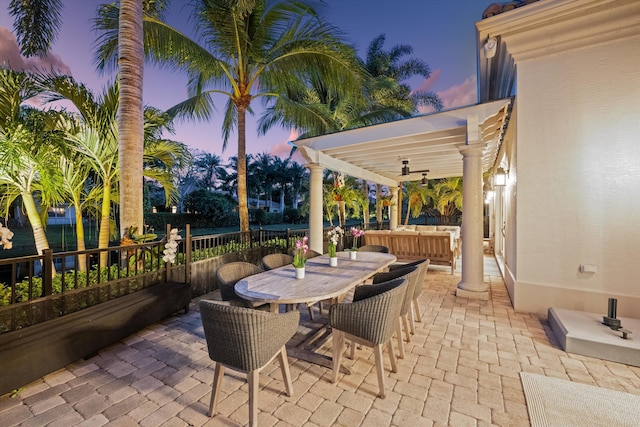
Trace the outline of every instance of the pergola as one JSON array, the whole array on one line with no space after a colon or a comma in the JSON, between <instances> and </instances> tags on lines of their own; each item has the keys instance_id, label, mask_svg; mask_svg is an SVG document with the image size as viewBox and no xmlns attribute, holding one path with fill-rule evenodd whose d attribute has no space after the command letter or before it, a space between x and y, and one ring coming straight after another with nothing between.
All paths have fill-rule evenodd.
<instances>
[{"instance_id":1,"label":"pergola","mask_svg":"<svg viewBox=\"0 0 640 427\"><path fill-rule=\"evenodd\" d=\"M389 187L394 201L398 201L398 192L402 182L421 179L423 170L429 170L429 179L463 176L463 194L464 206L462 220L462 279L458 286L458 295L483 299L488 297L487 287L484 283L483 260L483 181L482 174L493 167L503 138L510 109L511 99L503 99L466 107L414 117L407 119L294 141L306 161L311 173L310 186L310 248L322 253L323 229L322 179L325 168ZM389 225L392 229L396 227L398 218L397 203L393 203ZM408 161L409 174L402 174L403 161Z\"/></svg>"}]
</instances>

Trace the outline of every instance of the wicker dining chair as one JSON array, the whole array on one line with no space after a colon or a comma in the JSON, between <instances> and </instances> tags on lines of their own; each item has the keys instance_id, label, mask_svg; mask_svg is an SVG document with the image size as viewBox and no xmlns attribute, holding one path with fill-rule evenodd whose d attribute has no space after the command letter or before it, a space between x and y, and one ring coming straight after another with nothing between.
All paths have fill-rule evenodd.
<instances>
[{"instance_id":1,"label":"wicker dining chair","mask_svg":"<svg viewBox=\"0 0 640 427\"><path fill-rule=\"evenodd\" d=\"M223 380L225 367L246 373L249 387L249 426L257 426L258 418L258 408L259 372L275 358L278 357L287 395L292 397L293 389L285 344L292 338L297 329L299 321L299 312L293 311L281 314L260 311L242 307L223 305L213 301L202 300L198 303L210 359L216 362L208 415L212 416L216 415L218 399Z\"/></svg>"},{"instance_id":2,"label":"wicker dining chair","mask_svg":"<svg viewBox=\"0 0 640 427\"><path fill-rule=\"evenodd\" d=\"M254 264L246 262L230 262L219 267L216 273L217 282L221 295L222 301L228 301L233 305L237 305L250 308L269 309L269 305L257 303L242 298L235 293L234 287L237 282L246 277L263 272L264 270Z\"/></svg>"},{"instance_id":3,"label":"wicker dining chair","mask_svg":"<svg viewBox=\"0 0 640 427\"><path fill-rule=\"evenodd\" d=\"M383 354L385 346L388 350L392 372L397 372L397 367L391 339L393 335L408 282L405 278L400 278L375 286L367 286L367 297L351 303L340 303L331 305L329 313L329 322L332 332L332 343L333 369L332 382L336 382L340 368L345 339L366 346L373 347L378 380L379 391L378 397L385 398L385 388Z\"/></svg>"},{"instance_id":4,"label":"wicker dining chair","mask_svg":"<svg viewBox=\"0 0 640 427\"><path fill-rule=\"evenodd\" d=\"M418 300L422 294L424 289L424 283L430 262L430 259L423 259L404 264L394 264L389 267L389 271L393 271L397 269L401 269L410 266L415 266L419 269L417 282L412 299L412 310L410 311L412 334L415 334L415 327L414 323L422 321L421 313Z\"/></svg>"},{"instance_id":5,"label":"wicker dining chair","mask_svg":"<svg viewBox=\"0 0 640 427\"><path fill-rule=\"evenodd\" d=\"M389 248L385 246L381 245L363 245L358 249L359 251L368 252L372 252L389 253Z\"/></svg>"},{"instance_id":6,"label":"wicker dining chair","mask_svg":"<svg viewBox=\"0 0 640 427\"><path fill-rule=\"evenodd\" d=\"M261 260L262 268L266 271L281 267L293 263L293 256L287 254L277 253L269 254L264 256Z\"/></svg>"},{"instance_id":7,"label":"wicker dining chair","mask_svg":"<svg viewBox=\"0 0 640 427\"><path fill-rule=\"evenodd\" d=\"M392 272L384 272L378 273L373 276L373 282L370 286L374 287L391 280L403 277L408 280L407 289L402 304L400 314L397 320L396 327L396 333L398 345L399 358L403 359L405 354L404 349L404 344L402 336L402 332L404 328L406 342L410 342L411 328L410 319L409 315L411 308L413 293L418 280L418 268L414 266L409 266L402 269L397 269ZM361 293L363 291L356 288L354 295L354 302L362 298Z\"/></svg>"}]
</instances>

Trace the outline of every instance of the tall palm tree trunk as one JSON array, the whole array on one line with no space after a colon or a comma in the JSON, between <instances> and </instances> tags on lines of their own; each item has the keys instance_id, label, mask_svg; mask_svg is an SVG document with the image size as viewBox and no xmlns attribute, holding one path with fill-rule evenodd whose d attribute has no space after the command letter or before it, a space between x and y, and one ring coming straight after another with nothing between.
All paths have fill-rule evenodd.
<instances>
[{"instance_id":1,"label":"tall palm tree trunk","mask_svg":"<svg viewBox=\"0 0 640 427\"><path fill-rule=\"evenodd\" d=\"M238 106L238 132L237 175L237 180L238 190L237 188L240 228L241 233L249 231L249 221L247 201L247 176L246 153L246 108L242 106Z\"/></svg>"},{"instance_id":2,"label":"tall palm tree trunk","mask_svg":"<svg viewBox=\"0 0 640 427\"><path fill-rule=\"evenodd\" d=\"M109 244L110 213L110 194L111 190L109 185L105 181L101 209L100 232L99 230L98 248L108 248ZM104 267L108 266L108 251L104 251L100 253L100 266Z\"/></svg>"},{"instance_id":3,"label":"tall palm tree trunk","mask_svg":"<svg viewBox=\"0 0 640 427\"><path fill-rule=\"evenodd\" d=\"M27 213L28 218L31 224L36 248L38 254L42 255L44 250L50 248L48 242L44 229L33 198L32 194L28 192L21 192L21 195L24 207ZM56 273L55 267L52 263L51 267L52 275L55 277Z\"/></svg>"},{"instance_id":4,"label":"tall palm tree trunk","mask_svg":"<svg viewBox=\"0 0 640 427\"><path fill-rule=\"evenodd\" d=\"M76 230L77 250L79 251L83 251L86 249L85 242L85 237L82 213L79 207L79 203L75 203L75 226ZM78 267L79 271L83 272L87 271L86 259L86 255L82 254L78 256L78 261L79 265Z\"/></svg>"},{"instance_id":5,"label":"tall palm tree trunk","mask_svg":"<svg viewBox=\"0 0 640 427\"><path fill-rule=\"evenodd\" d=\"M283 213L285 208L285 193L283 189L281 189L280 194L280 212Z\"/></svg>"},{"instance_id":6,"label":"tall palm tree trunk","mask_svg":"<svg viewBox=\"0 0 640 427\"><path fill-rule=\"evenodd\" d=\"M404 224L406 227L408 224L409 219L411 208L410 210L409 202L408 204L407 209L405 217ZM408 200L409 201L409 197Z\"/></svg>"},{"instance_id":7,"label":"tall palm tree trunk","mask_svg":"<svg viewBox=\"0 0 640 427\"><path fill-rule=\"evenodd\" d=\"M23 204L27 214L30 223L32 227L37 253L41 256L44 249L49 249L48 241L38 212L32 194L23 191L21 194L23 200Z\"/></svg>"},{"instance_id":8,"label":"tall palm tree trunk","mask_svg":"<svg viewBox=\"0 0 640 427\"><path fill-rule=\"evenodd\" d=\"M381 223L383 219L383 207L381 201L381 193L382 187L380 184L376 184L376 222Z\"/></svg>"},{"instance_id":9,"label":"tall palm tree trunk","mask_svg":"<svg viewBox=\"0 0 640 427\"><path fill-rule=\"evenodd\" d=\"M129 227L136 227L142 231L144 223L143 214L143 144L144 140L143 129L143 108L142 97L144 56L143 41L142 10L142 0L120 0L118 48L119 82L119 98L118 125L120 177L120 231L122 236Z\"/></svg>"},{"instance_id":10,"label":"tall palm tree trunk","mask_svg":"<svg viewBox=\"0 0 640 427\"><path fill-rule=\"evenodd\" d=\"M368 183L365 179L362 182L362 191L366 201L363 205L363 221L365 225L365 228L368 228L369 224L369 192Z\"/></svg>"},{"instance_id":11,"label":"tall palm tree trunk","mask_svg":"<svg viewBox=\"0 0 640 427\"><path fill-rule=\"evenodd\" d=\"M342 201L338 201L338 205L339 221L341 227L345 227L346 217L346 205L345 201L340 200Z\"/></svg>"}]
</instances>

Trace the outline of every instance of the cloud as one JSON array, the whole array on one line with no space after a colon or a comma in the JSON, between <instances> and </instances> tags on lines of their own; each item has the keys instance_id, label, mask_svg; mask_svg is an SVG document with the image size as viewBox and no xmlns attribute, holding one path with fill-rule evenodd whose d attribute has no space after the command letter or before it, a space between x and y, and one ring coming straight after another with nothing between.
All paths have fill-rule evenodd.
<instances>
[{"instance_id":1,"label":"cloud","mask_svg":"<svg viewBox=\"0 0 640 427\"><path fill-rule=\"evenodd\" d=\"M431 89L438 79L441 73L441 69L435 69L431 74L429 78L424 80L422 84L414 91L418 92L426 92L431 91Z\"/></svg>"},{"instance_id":2,"label":"cloud","mask_svg":"<svg viewBox=\"0 0 640 427\"><path fill-rule=\"evenodd\" d=\"M470 105L477 103L477 80L474 74L459 85L455 85L447 89L437 93L443 101L444 109L448 109Z\"/></svg>"},{"instance_id":3,"label":"cloud","mask_svg":"<svg viewBox=\"0 0 640 427\"><path fill-rule=\"evenodd\" d=\"M13 70L36 71L46 71L53 70L65 74L71 74L71 68L57 55L49 53L43 58L35 57L25 58L20 52L16 37L6 28L0 26L0 66L7 66Z\"/></svg>"},{"instance_id":4,"label":"cloud","mask_svg":"<svg viewBox=\"0 0 640 427\"><path fill-rule=\"evenodd\" d=\"M298 138L299 134L296 130L291 130L289 135L286 141L282 141L275 144L271 147L269 154L273 156L277 156L285 159L289 157L292 147L287 141L292 141ZM301 154L299 150L297 150L291 158L298 163L304 164L307 163Z\"/></svg>"}]
</instances>

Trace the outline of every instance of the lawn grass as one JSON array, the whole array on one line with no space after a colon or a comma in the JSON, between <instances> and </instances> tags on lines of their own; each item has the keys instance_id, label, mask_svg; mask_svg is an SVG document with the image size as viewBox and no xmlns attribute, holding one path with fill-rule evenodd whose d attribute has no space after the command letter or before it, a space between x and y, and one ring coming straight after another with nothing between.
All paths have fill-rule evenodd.
<instances>
[{"instance_id":1,"label":"lawn grass","mask_svg":"<svg viewBox=\"0 0 640 427\"><path fill-rule=\"evenodd\" d=\"M71 225L48 225L45 232L50 246L54 252L72 251L76 250L76 234L75 227ZM14 247L10 250L0 250L0 259L11 258L36 254L35 245L33 234L31 227L13 227L14 236L12 240ZM200 236L221 234L239 232L239 227L218 227L216 228L192 228L191 231L192 236ZM85 226L85 245L87 249L97 248L98 238L98 229L93 221ZM308 229L310 224L306 223L294 224L285 223L261 226L265 230L284 230L289 229L293 230ZM158 239L162 239L165 235L164 230L156 232ZM348 221L347 227L359 224L357 220ZM255 224L250 227L255 230L261 227ZM184 235L184 230L180 230L180 234ZM329 223L325 222L324 226L328 227ZM111 242L115 245L119 242Z\"/></svg>"},{"instance_id":2,"label":"lawn grass","mask_svg":"<svg viewBox=\"0 0 640 427\"><path fill-rule=\"evenodd\" d=\"M15 227L11 229L14 233L12 241L14 247L10 250L0 250L0 259L11 258L36 254L35 245L33 234L31 227ZM70 225L48 225L45 231L50 246L55 252L72 251L76 250L76 231L74 226ZM199 236L231 233L239 231L239 227L220 227L216 228L192 228L191 231L192 236ZM85 225L85 245L87 249L96 248L98 240L98 229L93 222ZM283 230L288 228L293 230L300 229L308 229L308 223L294 224L289 224L284 223L261 226L266 230ZM165 235L164 230L157 232L158 239L162 239ZM252 225L252 229L256 229L260 226ZM180 230L182 235L184 235L184 230ZM117 242L112 242L112 244L117 244Z\"/></svg>"}]
</instances>

